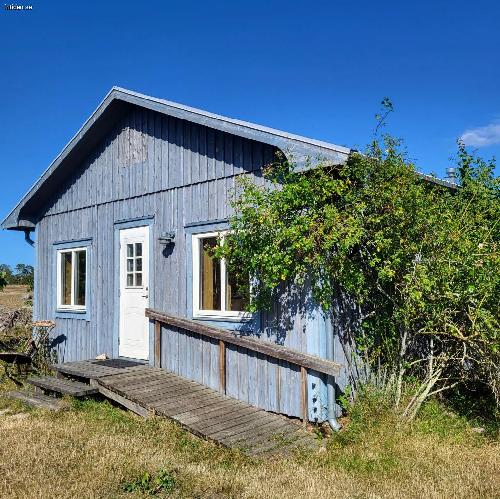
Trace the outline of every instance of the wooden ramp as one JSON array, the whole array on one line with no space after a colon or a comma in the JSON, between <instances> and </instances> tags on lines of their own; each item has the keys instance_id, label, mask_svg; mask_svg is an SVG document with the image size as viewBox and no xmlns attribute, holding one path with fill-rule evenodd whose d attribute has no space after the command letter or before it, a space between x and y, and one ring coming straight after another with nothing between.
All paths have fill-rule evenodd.
<instances>
[{"instance_id":1,"label":"wooden ramp","mask_svg":"<svg viewBox=\"0 0 500 499\"><path fill-rule=\"evenodd\" d=\"M165 370L136 362L119 359L97 361L95 360L62 364L55 366L59 373L87 380L105 396L143 416L154 414L176 421L189 431L201 437L209 439L228 447L238 448L250 455L282 453L286 453L296 448L318 449L315 438L307 432L294 420L262 410L227 396L198 383L186 379Z\"/></svg>"}]
</instances>

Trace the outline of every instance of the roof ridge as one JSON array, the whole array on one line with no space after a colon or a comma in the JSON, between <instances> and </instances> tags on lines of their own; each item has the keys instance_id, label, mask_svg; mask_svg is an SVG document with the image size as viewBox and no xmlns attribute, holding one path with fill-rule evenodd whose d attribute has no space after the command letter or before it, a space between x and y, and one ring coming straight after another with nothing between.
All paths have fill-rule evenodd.
<instances>
[{"instance_id":1,"label":"roof ridge","mask_svg":"<svg viewBox=\"0 0 500 499\"><path fill-rule=\"evenodd\" d=\"M186 111L192 112L200 115L246 127L252 128L256 130L273 134L282 137L326 148L335 151L348 154L351 149L347 147L288 132L282 130L248 121L230 117L211 112L203 109L190 106L173 101L152 96L121 87L117 86L113 86L110 92L114 91L124 93L170 106Z\"/></svg>"}]
</instances>

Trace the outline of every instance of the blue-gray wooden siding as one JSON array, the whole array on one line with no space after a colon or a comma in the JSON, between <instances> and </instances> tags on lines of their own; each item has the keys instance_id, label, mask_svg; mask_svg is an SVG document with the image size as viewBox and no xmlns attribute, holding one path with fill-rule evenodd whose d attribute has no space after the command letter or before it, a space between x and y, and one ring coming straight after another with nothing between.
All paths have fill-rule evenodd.
<instances>
[{"instance_id":1,"label":"blue-gray wooden siding","mask_svg":"<svg viewBox=\"0 0 500 499\"><path fill-rule=\"evenodd\" d=\"M92 358L99 354L117 355L116 344L118 306L115 291L117 267L115 241L116 222L153 216L150 274L155 276L154 286L150 290L150 307L186 317L189 309L187 277L191 259L186 250L187 225L228 218L230 214L229 196L237 175L247 173L262 181L259 169L273 159L275 150L270 146L150 111L137 108L121 121L83 165L75 165L75 174L60 190L57 198L50 201L43 217L36 226L37 277L34 313L37 319L55 319L55 242L90 239L91 262L89 271L90 301L88 320L57 317L53 338L60 362ZM278 362L241 349L227 348L227 393L262 408L294 416L300 416L299 370L285 362ZM165 368L218 389L218 346L212 341L202 340L187 332L163 328L162 333L162 363ZM258 329L253 332L266 341L277 341L298 350L325 356L326 333L324 319L318 310L313 308L305 315L298 312L284 322L279 320L292 309L276 304L275 311L261 315ZM326 405L326 389L322 377L309 374L309 413L312 420L324 420ZM165 254L157 236L166 231L176 231L175 244L171 253ZM340 345L336 339L336 361L345 364ZM336 381L340 388L345 387L346 377L344 371Z\"/></svg>"}]
</instances>

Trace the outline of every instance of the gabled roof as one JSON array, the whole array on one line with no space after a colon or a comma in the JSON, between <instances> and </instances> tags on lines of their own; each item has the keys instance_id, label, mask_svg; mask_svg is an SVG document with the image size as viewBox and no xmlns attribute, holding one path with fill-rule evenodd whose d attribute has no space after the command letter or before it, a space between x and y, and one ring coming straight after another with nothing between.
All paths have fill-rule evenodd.
<instances>
[{"instance_id":1,"label":"gabled roof","mask_svg":"<svg viewBox=\"0 0 500 499\"><path fill-rule=\"evenodd\" d=\"M233 119L176 103L148 96L114 86L94 112L17 205L2 222L1 227L5 229L20 230L28 230L34 228L37 221L37 215L43 207L46 201L58 189L73 170L99 142L117 121L122 116L133 106L138 106L195 123L274 146L278 148L288 157L300 166L305 166L308 161L315 162L320 160L340 164L346 162L350 150L344 147L296 135L248 122Z\"/></svg>"}]
</instances>

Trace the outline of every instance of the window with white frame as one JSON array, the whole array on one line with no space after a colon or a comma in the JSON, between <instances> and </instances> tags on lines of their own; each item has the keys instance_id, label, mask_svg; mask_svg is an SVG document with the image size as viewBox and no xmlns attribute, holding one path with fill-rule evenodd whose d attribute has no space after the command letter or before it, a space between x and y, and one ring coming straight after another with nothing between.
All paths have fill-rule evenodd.
<instances>
[{"instance_id":1,"label":"window with white frame","mask_svg":"<svg viewBox=\"0 0 500 499\"><path fill-rule=\"evenodd\" d=\"M57 251L57 308L63 310L69 310L86 311L87 269L87 247L80 248L62 249Z\"/></svg>"},{"instance_id":2,"label":"window with white frame","mask_svg":"<svg viewBox=\"0 0 500 499\"><path fill-rule=\"evenodd\" d=\"M238 286L234 275L227 271L225 259L217 259L212 256L211 250L217 246L219 236L224 243L225 232L217 232L213 233L195 234L192 237L193 257L193 316L199 316L230 318L241 318L246 316L245 310L246 302L241 290L241 286Z\"/></svg>"},{"instance_id":3,"label":"window with white frame","mask_svg":"<svg viewBox=\"0 0 500 499\"><path fill-rule=\"evenodd\" d=\"M143 242L137 242L135 243L130 243L126 244L126 287L129 288L136 287L141 288L143 285L143 268L142 263L143 259L142 250Z\"/></svg>"}]
</instances>

